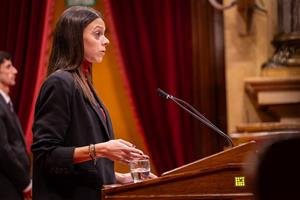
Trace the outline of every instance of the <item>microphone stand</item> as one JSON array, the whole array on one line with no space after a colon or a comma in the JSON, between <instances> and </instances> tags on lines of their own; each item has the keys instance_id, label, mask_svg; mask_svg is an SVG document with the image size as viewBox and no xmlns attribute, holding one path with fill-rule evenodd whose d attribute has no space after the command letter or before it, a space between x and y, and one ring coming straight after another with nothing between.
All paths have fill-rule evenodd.
<instances>
[{"instance_id":1,"label":"microphone stand","mask_svg":"<svg viewBox=\"0 0 300 200\"><path fill-rule=\"evenodd\" d=\"M232 147L234 146L232 139L226 134L217 127L204 116L192 106L188 103L183 100L168 94L159 88L157 90L159 94L159 96L161 96L167 99L167 100L169 99L176 103L177 105L190 114L195 118L203 123L209 127L213 130L220 134L223 138L225 138L229 145Z\"/></svg>"}]
</instances>

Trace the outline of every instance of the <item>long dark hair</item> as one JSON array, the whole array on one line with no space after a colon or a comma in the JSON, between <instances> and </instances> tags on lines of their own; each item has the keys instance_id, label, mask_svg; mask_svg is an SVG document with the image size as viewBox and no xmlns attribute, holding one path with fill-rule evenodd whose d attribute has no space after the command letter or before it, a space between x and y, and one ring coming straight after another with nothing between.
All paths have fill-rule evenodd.
<instances>
[{"instance_id":1,"label":"long dark hair","mask_svg":"<svg viewBox=\"0 0 300 200\"><path fill-rule=\"evenodd\" d=\"M97 103L87 81L82 71L81 66L84 60L84 54L83 33L84 29L93 21L98 18L103 18L101 13L89 7L79 6L73 6L64 11L57 22L54 34L52 48L49 60L48 71L48 76L56 70L60 69L71 72L77 86L81 88L86 98L93 103Z\"/></svg>"}]
</instances>

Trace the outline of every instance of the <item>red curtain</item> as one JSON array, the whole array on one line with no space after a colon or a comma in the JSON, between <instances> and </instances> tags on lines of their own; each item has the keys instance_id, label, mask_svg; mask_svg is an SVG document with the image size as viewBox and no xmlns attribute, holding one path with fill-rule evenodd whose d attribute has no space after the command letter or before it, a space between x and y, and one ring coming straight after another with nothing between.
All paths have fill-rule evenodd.
<instances>
[{"instance_id":1,"label":"red curtain","mask_svg":"<svg viewBox=\"0 0 300 200\"><path fill-rule=\"evenodd\" d=\"M154 163L159 174L165 171L195 160L195 154L193 150L193 134L192 121L191 117L179 108L172 102L168 102L157 95L156 89L160 88L175 96L184 99L189 102L192 102L192 47L191 14L190 1L184 0L158 0L146 1L134 0L130 1L124 0L104 0L108 12L105 16L109 18L105 21L109 21L108 29L112 30L113 40L116 44L119 51L121 64L130 88L137 116L145 133L143 133Z\"/></svg>"},{"instance_id":2,"label":"red curtain","mask_svg":"<svg viewBox=\"0 0 300 200\"><path fill-rule=\"evenodd\" d=\"M18 73L15 87L12 90L10 95L14 104L14 107L20 119L24 131L26 135L26 139L28 147L31 143L31 128L32 124L35 101L39 87L44 77L46 64L45 63L48 48L47 47L47 39L50 35L50 21L52 13L54 0L10 0L1 2L0 13L0 21L1 25L0 38L0 49L9 52L13 58L12 60L14 65L17 69Z\"/></svg>"}]
</instances>

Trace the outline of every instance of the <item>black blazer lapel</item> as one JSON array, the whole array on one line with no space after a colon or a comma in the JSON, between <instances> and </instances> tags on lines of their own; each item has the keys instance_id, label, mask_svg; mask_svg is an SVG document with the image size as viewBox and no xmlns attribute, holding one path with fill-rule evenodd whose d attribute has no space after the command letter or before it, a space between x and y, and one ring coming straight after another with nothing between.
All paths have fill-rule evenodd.
<instances>
[{"instance_id":1,"label":"black blazer lapel","mask_svg":"<svg viewBox=\"0 0 300 200\"><path fill-rule=\"evenodd\" d=\"M105 120L105 119L99 107L98 109L97 106L92 104L89 100L87 100L89 104L97 115L100 120L102 125L104 128L107 135L110 140L111 138L111 136L109 132L107 124L107 120ZM93 86L89 83L90 88L96 100L100 107L101 106L103 108L103 112L104 111L107 118L108 120L108 116L107 112L104 107L101 101L98 97L96 93L93 88Z\"/></svg>"},{"instance_id":2,"label":"black blazer lapel","mask_svg":"<svg viewBox=\"0 0 300 200\"><path fill-rule=\"evenodd\" d=\"M103 114L102 114L100 109L98 108L97 110L98 116L102 116L100 117L102 121L102 122L105 126L107 132L108 138L113 139L114 137L112 126L112 125L108 111L101 100L98 96L95 90L94 91L94 87L90 85L90 87L94 96L96 99L96 100L99 104L103 110L104 114L105 112L106 120L104 118ZM95 109L95 106L92 107Z\"/></svg>"},{"instance_id":3,"label":"black blazer lapel","mask_svg":"<svg viewBox=\"0 0 300 200\"><path fill-rule=\"evenodd\" d=\"M100 99L99 100L99 101L101 105L106 116L106 123L108 128L108 132L110 135L110 139L113 139L114 138L113 127L112 129L112 124L109 113L107 109ZM97 97L96 97L97 99L99 98Z\"/></svg>"},{"instance_id":4,"label":"black blazer lapel","mask_svg":"<svg viewBox=\"0 0 300 200\"><path fill-rule=\"evenodd\" d=\"M97 115L98 116L98 120L100 120L100 124L102 125L105 130L106 134L108 137L109 139L109 135L107 126L105 122L105 120L99 108L98 108L94 105L87 99L86 100L93 110Z\"/></svg>"}]
</instances>

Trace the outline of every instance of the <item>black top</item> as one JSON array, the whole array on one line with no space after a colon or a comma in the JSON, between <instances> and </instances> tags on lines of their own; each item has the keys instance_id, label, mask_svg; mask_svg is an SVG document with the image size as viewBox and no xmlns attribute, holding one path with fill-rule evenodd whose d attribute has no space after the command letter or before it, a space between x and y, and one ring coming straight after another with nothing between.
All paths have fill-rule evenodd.
<instances>
[{"instance_id":1,"label":"black top","mask_svg":"<svg viewBox=\"0 0 300 200\"><path fill-rule=\"evenodd\" d=\"M97 164L95 167L93 161L89 161L78 164L73 164L73 155L75 147L79 147L107 141L114 138L111 121L108 112L94 91L93 91L97 101L104 111L107 120L105 120L99 109L91 104L84 96L82 90L76 85L71 73L59 70L49 76L42 86L36 105L33 129L33 143L31 147L33 154L33 200L85 199L86 200L91 199L100 200L101 189L102 185L115 183L114 162L105 158L101 158L97 160Z\"/></svg>"}]
</instances>

